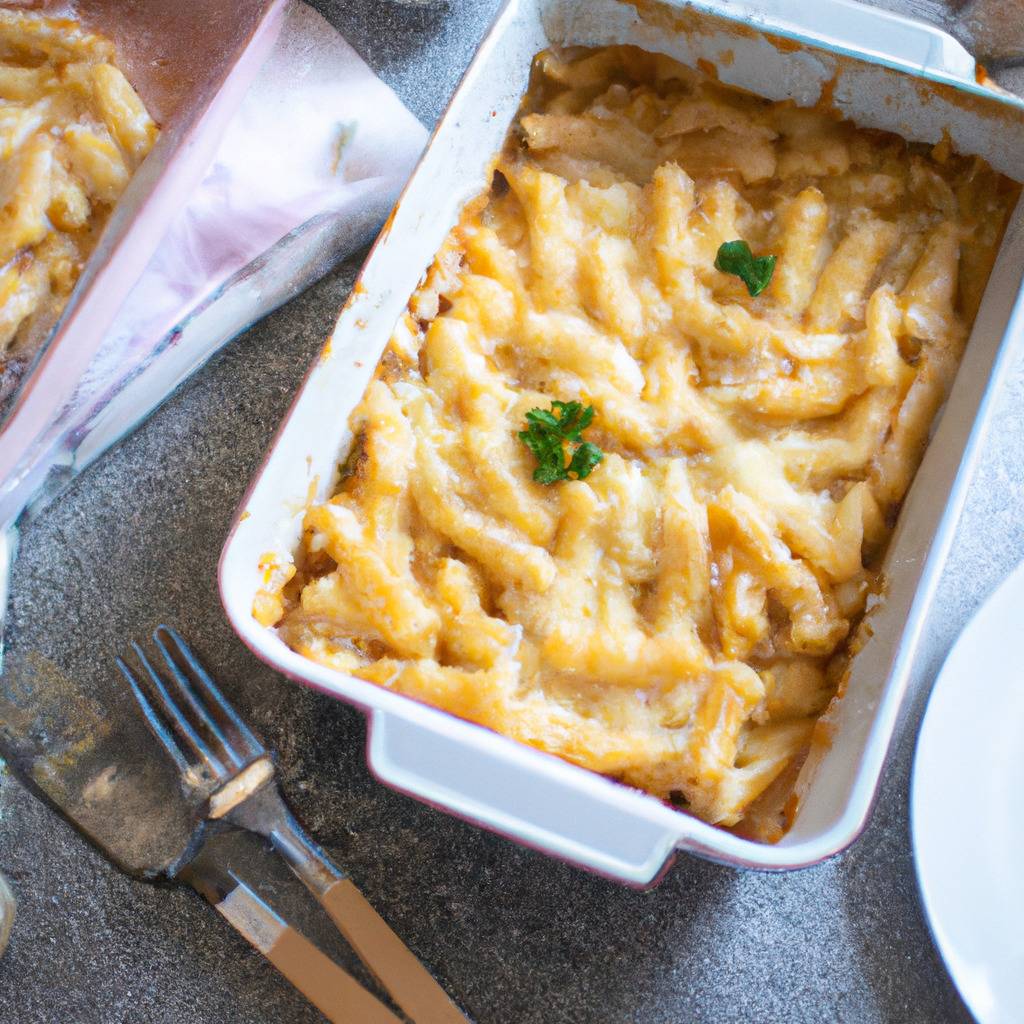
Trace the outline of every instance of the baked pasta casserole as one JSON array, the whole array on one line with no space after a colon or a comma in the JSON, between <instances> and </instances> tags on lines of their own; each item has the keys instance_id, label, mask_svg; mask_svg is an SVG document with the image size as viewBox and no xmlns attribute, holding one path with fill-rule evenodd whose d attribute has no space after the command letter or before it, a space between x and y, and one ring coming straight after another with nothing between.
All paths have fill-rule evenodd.
<instances>
[{"instance_id":1,"label":"baked pasta casserole","mask_svg":"<svg viewBox=\"0 0 1024 1024\"><path fill-rule=\"evenodd\" d=\"M881 583L879 563L963 349L1018 187L973 158L857 127L828 111L761 100L666 58L627 47L543 53L488 192L467 206L409 305L350 424L354 441L331 499L310 503L293 565L268 556L254 614L310 659L426 702L670 801L707 820L770 842L780 836L794 808L791 794L817 720L842 687L858 624Z\"/></svg>"},{"instance_id":2,"label":"baked pasta casserole","mask_svg":"<svg viewBox=\"0 0 1024 1024\"><path fill-rule=\"evenodd\" d=\"M116 65L113 43L70 19L45 17L35 13L0 10L0 398L13 387L17 373L43 342L60 315L115 203L156 139L157 128L131 85Z\"/></svg>"}]
</instances>

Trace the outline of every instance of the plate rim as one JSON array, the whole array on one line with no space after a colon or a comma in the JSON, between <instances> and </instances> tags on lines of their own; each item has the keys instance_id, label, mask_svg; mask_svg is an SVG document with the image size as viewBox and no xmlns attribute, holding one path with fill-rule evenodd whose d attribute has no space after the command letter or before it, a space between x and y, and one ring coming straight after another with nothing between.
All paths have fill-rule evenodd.
<instances>
[{"instance_id":1,"label":"plate rim","mask_svg":"<svg viewBox=\"0 0 1024 1024\"><path fill-rule=\"evenodd\" d=\"M1009 592L1018 587L1024 589L1024 561L1020 561L1011 570L980 602L956 636L945 655L928 694L915 740L911 768L908 808L908 821L915 878L918 895L929 935L951 982L968 1013L979 1024L987 1024L986 1018L979 1013L974 1000L969 999L957 976L950 947L952 939L943 933L934 901L930 896L924 880L921 862L922 841L919 834L919 780L921 764L921 750L932 709L952 661L965 638L972 632L987 613Z\"/></svg>"}]
</instances>

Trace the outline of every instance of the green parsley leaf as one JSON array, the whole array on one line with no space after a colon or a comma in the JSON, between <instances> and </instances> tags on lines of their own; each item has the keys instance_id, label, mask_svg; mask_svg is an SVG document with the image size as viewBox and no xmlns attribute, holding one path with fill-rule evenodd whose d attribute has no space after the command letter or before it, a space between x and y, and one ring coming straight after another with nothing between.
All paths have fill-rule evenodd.
<instances>
[{"instance_id":1,"label":"green parsley leaf","mask_svg":"<svg viewBox=\"0 0 1024 1024\"><path fill-rule=\"evenodd\" d=\"M577 447L572 456L569 466L568 471L576 474L577 479L585 479L591 472L603 459L603 452L595 445L589 442L583 442Z\"/></svg>"},{"instance_id":2,"label":"green parsley leaf","mask_svg":"<svg viewBox=\"0 0 1024 1024\"><path fill-rule=\"evenodd\" d=\"M518 436L539 462L533 474L534 481L546 485L572 478L585 479L603 458L603 453L596 445L581 440L582 432L593 422L595 411L591 405L585 409L580 402L552 401L550 410L532 409L525 414L527 429L518 432ZM566 461L567 450L570 458L567 466Z\"/></svg>"},{"instance_id":3,"label":"green parsley leaf","mask_svg":"<svg viewBox=\"0 0 1024 1024\"><path fill-rule=\"evenodd\" d=\"M734 240L724 243L719 247L714 266L722 272L736 275L744 281L751 296L756 297L767 287L772 278L777 259L776 255L768 255L760 257L754 257L748 243L743 240Z\"/></svg>"}]
</instances>

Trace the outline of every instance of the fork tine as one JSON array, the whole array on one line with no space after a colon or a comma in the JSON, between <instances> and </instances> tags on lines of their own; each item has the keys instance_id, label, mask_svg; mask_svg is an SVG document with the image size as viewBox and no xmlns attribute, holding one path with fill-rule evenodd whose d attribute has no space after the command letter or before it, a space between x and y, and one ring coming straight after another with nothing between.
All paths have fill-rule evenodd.
<instances>
[{"instance_id":1,"label":"fork tine","mask_svg":"<svg viewBox=\"0 0 1024 1024\"><path fill-rule=\"evenodd\" d=\"M143 714L147 726L175 763L180 773L186 773L189 768L188 762L174 738L144 693L135 677L122 658L118 657L114 660L125 678Z\"/></svg>"},{"instance_id":2,"label":"fork tine","mask_svg":"<svg viewBox=\"0 0 1024 1024\"><path fill-rule=\"evenodd\" d=\"M133 641L132 647L139 661L147 673L159 699L162 710L168 716L179 735L192 749L193 753L206 763L218 775L228 774L225 767L191 724L181 709L171 696L163 680L150 663L141 647Z\"/></svg>"},{"instance_id":3,"label":"fork tine","mask_svg":"<svg viewBox=\"0 0 1024 1024\"><path fill-rule=\"evenodd\" d=\"M168 637L191 672L193 684L200 692L212 714L218 713L222 716L220 724L234 731L247 750L246 761L265 755L266 751L262 743L226 699L182 637L172 628L166 625L161 625L154 631L153 638L167 658L167 650L161 635Z\"/></svg>"},{"instance_id":4,"label":"fork tine","mask_svg":"<svg viewBox=\"0 0 1024 1024\"><path fill-rule=\"evenodd\" d=\"M191 681L172 656L161 636L158 628L153 635L154 643L162 655L167 668L172 676L178 693L184 700L195 718L215 739L218 756L231 762L233 768L241 768L247 763L244 753L240 755L234 749L231 742L215 719L212 709L196 694Z\"/></svg>"}]
</instances>

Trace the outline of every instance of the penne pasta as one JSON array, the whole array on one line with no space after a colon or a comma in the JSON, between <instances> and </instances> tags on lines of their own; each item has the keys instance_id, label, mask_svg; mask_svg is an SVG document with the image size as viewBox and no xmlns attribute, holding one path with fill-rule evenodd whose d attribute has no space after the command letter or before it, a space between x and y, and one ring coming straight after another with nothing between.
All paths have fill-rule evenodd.
<instances>
[{"instance_id":1,"label":"penne pasta","mask_svg":"<svg viewBox=\"0 0 1024 1024\"><path fill-rule=\"evenodd\" d=\"M114 205L154 143L158 130L137 94L114 62L114 44L70 19L46 17L29 11L0 10L0 378L9 362L23 365L47 336L62 311Z\"/></svg>"}]
</instances>

